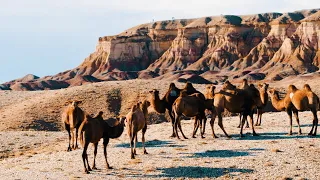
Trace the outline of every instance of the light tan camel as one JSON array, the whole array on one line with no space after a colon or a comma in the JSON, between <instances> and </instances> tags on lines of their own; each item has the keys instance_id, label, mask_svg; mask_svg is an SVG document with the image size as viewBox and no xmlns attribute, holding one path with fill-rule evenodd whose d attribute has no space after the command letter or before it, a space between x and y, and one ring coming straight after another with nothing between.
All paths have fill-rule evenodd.
<instances>
[{"instance_id":1,"label":"light tan camel","mask_svg":"<svg viewBox=\"0 0 320 180\"><path fill-rule=\"evenodd\" d=\"M272 106L278 111L286 111L289 117L290 129L288 133L288 135L292 135L292 111L295 116L298 126L299 130L298 133L301 134L301 130L299 121L298 112L296 109L293 105L290 98L290 93L287 93L285 97L282 99L280 99L279 94L280 93L273 88L272 87L269 91L268 89L268 94L270 95Z\"/></svg>"},{"instance_id":2,"label":"light tan camel","mask_svg":"<svg viewBox=\"0 0 320 180\"><path fill-rule=\"evenodd\" d=\"M181 116L183 115L187 117L195 117L194 129L193 136L194 137L198 121L200 121L201 136L203 137L202 128L202 124L201 120L205 118L205 105L205 101L200 97L198 96L202 96L198 93L197 93L190 95L187 94L187 91L181 91L181 95L177 98L172 107L173 112L175 119L175 125L174 123L175 133L177 138L180 139L180 138L177 131L178 127L182 135L186 140L187 138L184 134L181 127Z\"/></svg>"},{"instance_id":3,"label":"light tan camel","mask_svg":"<svg viewBox=\"0 0 320 180\"><path fill-rule=\"evenodd\" d=\"M130 140L131 155L131 159L134 159L136 154L137 134L141 129L142 131L142 142L144 154L148 154L145 148L145 135L147 128L147 122L148 112L147 108L150 106L150 102L146 100L145 99L142 103L140 102L132 107L129 113L127 114L126 118L126 122L127 132L129 136Z\"/></svg>"},{"instance_id":4,"label":"light tan camel","mask_svg":"<svg viewBox=\"0 0 320 180\"><path fill-rule=\"evenodd\" d=\"M62 121L65 125L65 129L67 130L69 137L69 145L67 149L67 151L72 151L70 150L74 149L78 148L78 142L77 144L78 135L78 131L79 127L84 119L85 119L85 114L83 110L77 105L79 105L83 102L82 101L78 101L76 100L74 101L67 101L66 103L67 107L63 110L61 117L62 117ZM74 129L76 129L76 132L74 136L74 133ZM75 145L74 143L75 140ZM72 144L71 142L72 140Z\"/></svg>"},{"instance_id":5,"label":"light tan camel","mask_svg":"<svg viewBox=\"0 0 320 180\"><path fill-rule=\"evenodd\" d=\"M230 137L226 132L223 126L222 119L222 113L226 108L229 112L236 113L241 113L243 116L241 125L240 136L241 138L243 135L243 126L247 118L247 116L249 116L251 121L250 120L251 126L253 123L253 110L256 105L255 106L255 101L260 98L258 90L252 87L247 90L238 89L228 81L226 81L223 86L221 91L220 92L215 94L214 97L214 106L215 110L212 116L212 118L210 122L212 130L212 134L215 138L217 137L214 132L214 122L217 115L218 117L218 124L223 131L226 136ZM252 126L253 136L257 135L255 131L253 126Z\"/></svg>"},{"instance_id":6,"label":"light tan camel","mask_svg":"<svg viewBox=\"0 0 320 180\"><path fill-rule=\"evenodd\" d=\"M308 135L315 136L316 136L317 132L318 121L317 112L319 108L319 100L318 96L314 93L312 91L309 85L307 84L305 84L303 89L301 90L297 89L294 85L289 85L288 90L289 95L292 103L297 110L300 111L311 111L313 115L313 123L312 128ZM291 125L292 127L292 122Z\"/></svg>"},{"instance_id":7,"label":"light tan camel","mask_svg":"<svg viewBox=\"0 0 320 180\"><path fill-rule=\"evenodd\" d=\"M82 158L84 166L84 172L87 173L93 169L96 169L96 166L95 161L97 153L98 143L102 137L104 139L103 143L104 147L104 154L106 162L106 168L108 169L112 169L109 165L107 159L107 153L106 148L109 142L110 137L111 138L116 138L120 137L124 129L124 118L119 122L120 118L117 118L118 122L114 127L109 126L107 122L102 119L103 112L100 111L97 116L93 117L93 118L86 114L86 118L82 123L79 129L80 143L82 144L83 148ZM88 160L87 151L88 145L91 143L95 144L94 145L94 159L92 167L92 169L90 168Z\"/></svg>"}]
</instances>

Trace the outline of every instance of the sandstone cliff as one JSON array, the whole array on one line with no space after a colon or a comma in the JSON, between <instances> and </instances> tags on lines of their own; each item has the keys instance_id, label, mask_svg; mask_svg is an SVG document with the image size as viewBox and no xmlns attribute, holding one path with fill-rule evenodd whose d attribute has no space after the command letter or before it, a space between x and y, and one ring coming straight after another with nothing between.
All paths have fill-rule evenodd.
<instances>
[{"instance_id":1,"label":"sandstone cliff","mask_svg":"<svg viewBox=\"0 0 320 180\"><path fill-rule=\"evenodd\" d=\"M28 82L14 81L1 85L2 89L9 88L18 90L23 89L28 90L33 88L38 89L55 89L95 82L110 80L141 79L148 79L153 78L184 81L190 79L200 79L205 83L204 77L212 82L245 78L255 81L260 80L280 80L288 76L314 72L318 70L320 66L320 9L314 9L285 13L265 13L245 16L225 15L192 19L188 19L161 21L139 25L114 36L100 37L95 51L86 58L77 68L60 73L54 76L49 76L38 79L33 79Z\"/></svg>"}]
</instances>

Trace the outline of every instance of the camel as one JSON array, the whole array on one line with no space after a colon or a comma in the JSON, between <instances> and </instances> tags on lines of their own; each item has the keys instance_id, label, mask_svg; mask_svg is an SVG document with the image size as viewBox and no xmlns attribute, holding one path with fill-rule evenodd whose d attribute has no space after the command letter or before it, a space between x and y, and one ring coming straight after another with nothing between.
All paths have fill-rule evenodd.
<instances>
[{"instance_id":1,"label":"camel","mask_svg":"<svg viewBox=\"0 0 320 180\"><path fill-rule=\"evenodd\" d=\"M67 149L67 151L71 151L73 149L77 149L78 147L78 142L77 144L79 126L80 126L82 122L85 118L85 114L83 110L77 105L79 105L83 102L81 101L73 100L75 101L68 101L67 100L66 105L68 105L63 111L61 117L62 117L62 121L65 125L65 129L67 130L69 137L69 145ZM74 129L76 129L76 135L74 135ZM72 141L72 146L71 143L71 139ZM76 142L74 145L74 141Z\"/></svg>"},{"instance_id":2,"label":"camel","mask_svg":"<svg viewBox=\"0 0 320 180\"><path fill-rule=\"evenodd\" d=\"M86 119L84 120L79 128L80 143L81 143L83 147L83 151L82 156L84 167L84 172L87 173L93 169L97 169L96 166L95 162L97 151L98 143L102 137L104 139L103 143L104 147L104 154L106 162L106 168L108 169L112 169L109 164L107 160L107 153L106 148L109 142L109 138L116 138L120 137L124 129L124 119L123 119L119 122L120 118L117 118L118 121L114 127L109 126L107 122L102 119L103 112L100 111L95 117L91 117L88 115L86 115ZM92 169L90 168L88 160L87 151L88 145L91 143L95 144L94 145L94 159L92 167Z\"/></svg>"},{"instance_id":3,"label":"camel","mask_svg":"<svg viewBox=\"0 0 320 180\"><path fill-rule=\"evenodd\" d=\"M320 106L319 105L319 97L314 93L312 91L309 85L305 84L303 89L301 90L297 89L294 85L289 85L288 90L289 95L292 103L295 108L298 111L311 111L313 115L313 124L311 130L308 135L312 136L316 136L317 132L318 121L317 112ZM290 123L292 127L292 122L290 122ZM300 129L300 124L299 127Z\"/></svg>"},{"instance_id":4,"label":"camel","mask_svg":"<svg viewBox=\"0 0 320 180\"><path fill-rule=\"evenodd\" d=\"M249 85L247 79L243 79L241 85L240 84L239 89L247 90L249 87ZM241 118L242 116L240 112L239 117L239 123L238 128L242 127L241 126ZM247 120L246 121L246 128L249 128L249 124Z\"/></svg>"},{"instance_id":5,"label":"camel","mask_svg":"<svg viewBox=\"0 0 320 180\"><path fill-rule=\"evenodd\" d=\"M241 113L243 116L241 125L240 136L241 138L243 135L243 127L248 115L250 118L250 123L253 124L253 110L255 106L255 100L260 99L259 92L259 91L252 86L246 90L240 89L237 88L228 81L226 81L223 86L221 91L220 92L215 94L214 97L214 109L212 117L210 123L212 130L212 134L214 138L218 138L217 137L214 132L214 125L215 117L218 116L218 124L223 131L226 136L230 137L226 132L223 126L222 119L222 112L226 109L231 112L234 113ZM252 125L253 136L257 135L255 131L253 126Z\"/></svg>"},{"instance_id":6,"label":"camel","mask_svg":"<svg viewBox=\"0 0 320 180\"><path fill-rule=\"evenodd\" d=\"M127 132L129 136L130 140L131 155L131 159L135 159L136 151L137 138L137 134L141 129L142 131L142 142L144 154L148 154L145 148L145 135L147 128L147 120L148 112L147 108L150 106L150 102L146 100L142 101L144 102L140 102L132 107L130 112L127 114L126 119Z\"/></svg>"},{"instance_id":7,"label":"camel","mask_svg":"<svg viewBox=\"0 0 320 180\"><path fill-rule=\"evenodd\" d=\"M260 96L260 100L262 101L258 101L257 106L257 119L255 125L256 126L261 126L262 115L263 113L263 108L265 108L268 102L268 95L267 90L269 86L269 84L265 83L261 84L258 84L258 88Z\"/></svg>"},{"instance_id":8,"label":"camel","mask_svg":"<svg viewBox=\"0 0 320 180\"><path fill-rule=\"evenodd\" d=\"M287 93L285 97L282 99L279 98L279 93L274 88L270 88L272 89L268 90L268 94L269 94L271 98L271 102L274 108L278 111L286 111L289 117L290 129L288 133L288 135L292 135L292 111L295 116L298 126L299 131L298 132L300 135L301 133L301 129L299 121L298 112L294 106L293 105L290 98L290 93Z\"/></svg>"},{"instance_id":9,"label":"camel","mask_svg":"<svg viewBox=\"0 0 320 180\"><path fill-rule=\"evenodd\" d=\"M171 83L168 90L164 96L160 99L159 95L159 91L155 89L149 92L151 95L150 102L155 111L159 113L165 113L166 110L168 110L168 113L170 117L172 125L172 135L169 137L175 137L174 126L174 119L172 115L172 105L179 95L181 90L180 89L176 87L174 83Z\"/></svg>"}]
</instances>

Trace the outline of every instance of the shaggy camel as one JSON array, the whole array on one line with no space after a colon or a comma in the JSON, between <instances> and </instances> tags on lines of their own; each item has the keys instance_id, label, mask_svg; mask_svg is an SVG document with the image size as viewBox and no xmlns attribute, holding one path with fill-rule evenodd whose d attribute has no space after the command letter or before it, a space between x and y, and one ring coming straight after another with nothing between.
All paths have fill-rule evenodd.
<instances>
[{"instance_id":1,"label":"shaggy camel","mask_svg":"<svg viewBox=\"0 0 320 180\"><path fill-rule=\"evenodd\" d=\"M299 111L306 111L310 110L312 112L313 116L313 122L311 130L308 135L312 136L316 136L317 132L318 121L317 112L320 106L319 105L319 100L318 96L314 93L312 91L309 85L307 84L305 84L303 89L301 90L297 89L294 85L289 85L288 90L289 95L292 103L296 110L297 109ZM292 122L290 122L291 127L292 129Z\"/></svg>"},{"instance_id":2,"label":"shaggy camel","mask_svg":"<svg viewBox=\"0 0 320 180\"><path fill-rule=\"evenodd\" d=\"M181 90L180 89L176 87L174 83L171 83L168 90L164 96L164 97L160 99L159 95L159 91L155 89L149 92L151 95L150 102L155 111L159 113L165 113L166 110L168 110L168 113L170 117L172 125L172 135L169 137L175 137L174 126L174 119L172 115L172 105L179 95Z\"/></svg>"},{"instance_id":3,"label":"shaggy camel","mask_svg":"<svg viewBox=\"0 0 320 180\"><path fill-rule=\"evenodd\" d=\"M107 169L111 169L113 168L109 166L108 160L107 162L107 153L106 148L109 142L110 137L111 138L116 138L120 137L124 129L124 119L123 119L119 122L120 118L117 118L117 122L116 122L115 126L111 127L107 122L102 119L103 112L100 111L96 116L92 118L88 115L86 115L86 119L83 121L79 129L79 131L80 141L84 149L83 150L82 157L84 165L84 172L87 173L93 169L97 169L96 166L95 161L97 152L98 144L98 143L102 137L104 139L103 143L104 147L104 154L106 162L106 167ZM88 145L91 143L95 144L94 145L94 159L92 167L92 169L90 168L88 160L87 151Z\"/></svg>"},{"instance_id":4,"label":"shaggy camel","mask_svg":"<svg viewBox=\"0 0 320 180\"><path fill-rule=\"evenodd\" d=\"M299 132L297 133L301 134L301 130L299 121L298 112L291 102L290 95L288 92L285 97L282 99L279 98L279 92L272 88L269 91L268 89L268 94L269 94L271 98L271 102L274 108L278 111L286 111L289 117L290 129L288 133L288 135L292 135L292 111L295 116L298 126Z\"/></svg>"},{"instance_id":5,"label":"shaggy camel","mask_svg":"<svg viewBox=\"0 0 320 180\"><path fill-rule=\"evenodd\" d=\"M249 85L247 79L243 79L241 85L240 84L239 89L247 90L249 87ZM242 127L241 126L242 115L240 112L239 117L239 123L238 128ZM249 123L247 119L246 122L246 128L249 128Z\"/></svg>"},{"instance_id":6,"label":"shaggy camel","mask_svg":"<svg viewBox=\"0 0 320 180\"><path fill-rule=\"evenodd\" d=\"M78 105L82 103L82 101L68 101L67 100L66 105L68 105L64 110L61 116L62 117L62 121L65 125L65 129L68 131L69 139L69 145L67 149L67 151L72 151L70 150L74 149L78 148L78 142L77 144L79 126L80 126L82 122L85 118L85 114L84 112ZM76 135L74 135L74 129L76 129ZM72 141L72 146L71 143L71 139ZM76 142L74 145L74 141Z\"/></svg>"},{"instance_id":7,"label":"shaggy camel","mask_svg":"<svg viewBox=\"0 0 320 180\"><path fill-rule=\"evenodd\" d=\"M241 137L243 136L242 131L243 133L243 126L247 118L247 116L249 116L251 121L250 122L252 126L253 122L253 110L255 106L255 100L256 102L259 98L260 100L259 91L252 86L246 90L238 89L228 81L226 81L223 86L222 90L214 95L214 107L215 109L211 120L210 123L212 129L212 133L213 137L217 137L214 132L214 125L215 117L218 116L218 124L223 131L226 136L230 137L226 132L223 126L222 119L222 113L226 108L229 112L236 113L242 113L243 116L241 125L240 136ZM255 136L257 135L255 131L253 125L252 127L253 135Z\"/></svg>"},{"instance_id":8,"label":"shaggy camel","mask_svg":"<svg viewBox=\"0 0 320 180\"><path fill-rule=\"evenodd\" d=\"M145 135L147 128L147 120L148 112L147 108L150 106L150 102L146 100L145 99L142 103L140 102L132 107L130 112L127 114L126 119L127 132L129 136L130 140L131 155L131 159L134 159L136 154L137 134L141 129L142 131L142 142L144 154L148 154L145 148Z\"/></svg>"}]
</instances>

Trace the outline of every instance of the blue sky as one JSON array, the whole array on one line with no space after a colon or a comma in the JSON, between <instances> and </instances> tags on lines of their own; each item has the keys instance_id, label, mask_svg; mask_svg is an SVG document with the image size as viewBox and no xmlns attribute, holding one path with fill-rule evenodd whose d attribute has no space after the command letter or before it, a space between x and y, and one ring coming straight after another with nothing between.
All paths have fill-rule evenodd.
<instances>
[{"instance_id":1,"label":"blue sky","mask_svg":"<svg viewBox=\"0 0 320 180\"><path fill-rule=\"evenodd\" d=\"M152 19L159 20L169 19L192 18L224 14L232 14L236 15L262 13L263 12L287 12L304 9L320 8L320 0L314 0L241 0L163 0L159 1L143 0L119 0L115 1L103 0L57 0L53 1L45 0L1 0L0 15L0 83L22 77L27 74L34 74L41 77L47 75L52 75L76 67L91 53L95 50L98 37L108 35L115 35L133 26L143 23L151 22Z\"/></svg>"}]
</instances>

